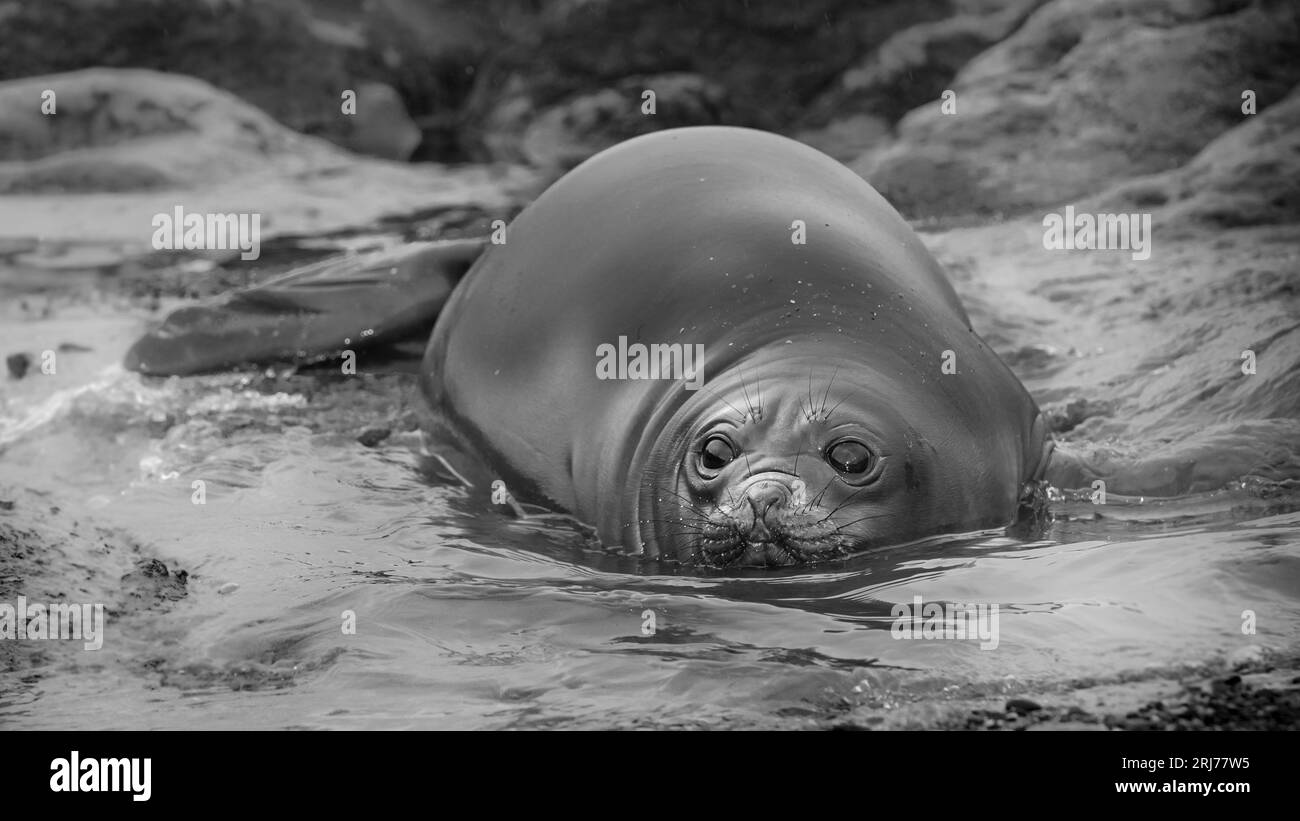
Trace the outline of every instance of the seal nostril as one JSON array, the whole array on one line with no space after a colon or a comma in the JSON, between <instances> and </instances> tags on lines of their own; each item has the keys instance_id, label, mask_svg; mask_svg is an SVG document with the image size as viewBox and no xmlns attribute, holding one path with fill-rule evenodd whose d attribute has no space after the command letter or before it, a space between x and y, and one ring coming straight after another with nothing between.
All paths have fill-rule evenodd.
<instances>
[{"instance_id":1,"label":"seal nostril","mask_svg":"<svg viewBox=\"0 0 1300 821\"><path fill-rule=\"evenodd\" d=\"M752 543L766 542L771 538L771 534L764 520L760 518L756 518L748 531L745 535L746 540Z\"/></svg>"},{"instance_id":2,"label":"seal nostril","mask_svg":"<svg viewBox=\"0 0 1300 821\"><path fill-rule=\"evenodd\" d=\"M756 527L759 522L770 523L776 521L787 502L789 494L781 485L773 483L769 483L751 489L746 495L752 509Z\"/></svg>"}]
</instances>

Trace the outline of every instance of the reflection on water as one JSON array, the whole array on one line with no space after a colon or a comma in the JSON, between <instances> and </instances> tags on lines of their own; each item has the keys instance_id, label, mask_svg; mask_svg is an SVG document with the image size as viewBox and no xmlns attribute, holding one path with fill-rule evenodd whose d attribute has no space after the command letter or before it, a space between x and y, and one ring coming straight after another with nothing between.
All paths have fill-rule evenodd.
<instances>
[{"instance_id":1,"label":"reflection on water","mask_svg":"<svg viewBox=\"0 0 1300 821\"><path fill-rule=\"evenodd\" d=\"M852 714L857 722L890 727L898 715L922 722L951 700L1068 688L1080 682L1157 675L1239 652L1252 644L1293 652L1300 629L1300 519L1293 494L1247 487L1167 501L1116 498L1103 508L1080 501L1061 501L1046 539L1027 543L993 534L929 547L885 551L818 571L747 571L691 576L589 548L579 534L557 526L526 525L471 505L464 491L433 479L421 469L418 394L412 377L237 376L151 381L114 369L108 345L86 362L85 391L25 387L7 399L0 481L15 506L5 516L60 559L4 590L54 597L104 596L111 611L105 648L97 653L6 649L9 671L0 674L0 722L12 726L57 728L803 726ZM917 596L928 602L996 602L999 612L997 649L981 651L978 641L895 640L892 608ZM132 551L189 574L174 601L125 596L117 580L132 569ZM394 432L373 448L357 442L358 431L376 425ZM1258 613L1258 635L1242 635L1242 613ZM193 504L196 479L204 483L205 504Z\"/></svg>"}]
</instances>

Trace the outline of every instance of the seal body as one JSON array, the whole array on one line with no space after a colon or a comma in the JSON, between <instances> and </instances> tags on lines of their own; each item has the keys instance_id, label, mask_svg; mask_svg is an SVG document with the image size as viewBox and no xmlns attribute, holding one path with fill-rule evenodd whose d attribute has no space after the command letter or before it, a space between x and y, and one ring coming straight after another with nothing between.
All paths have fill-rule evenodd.
<instances>
[{"instance_id":1,"label":"seal body","mask_svg":"<svg viewBox=\"0 0 1300 821\"><path fill-rule=\"evenodd\" d=\"M456 287L433 328L422 365L423 391L448 430L473 448L519 498L561 509L594 526L605 546L705 565L784 565L820 561L943 533L973 531L1011 523L1023 484L1041 477L1052 445L1037 407L1020 382L977 335L942 270L907 224L869 184L836 161L793 140L745 128L703 127L656 132L610 148L571 171L523 211ZM610 351L623 352L656 344L665 368L610 367ZM701 353L694 373L663 351Z\"/></svg>"}]
</instances>

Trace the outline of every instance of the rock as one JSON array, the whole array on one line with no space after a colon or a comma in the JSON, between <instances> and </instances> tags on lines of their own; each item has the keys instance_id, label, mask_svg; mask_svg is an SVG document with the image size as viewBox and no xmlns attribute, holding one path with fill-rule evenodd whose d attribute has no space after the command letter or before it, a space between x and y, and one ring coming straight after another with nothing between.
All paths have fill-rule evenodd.
<instances>
[{"instance_id":1,"label":"rock","mask_svg":"<svg viewBox=\"0 0 1300 821\"><path fill-rule=\"evenodd\" d=\"M837 114L830 123L819 128L798 130L791 135L795 138L843 162L852 161L871 148L890 143L892 124L883 117L865 113L852 114Z\"/></svg>"},{"instance_id":2,"label":"rock","mask_svg":"<svg viewBox=\"0 0 1300 821\"><path fill-rule=\"evenodd\" d=\"M367 428L357 437L357 441L367 447L375 447L390 436L391 430L387 428Z\"/></svg>"},{"instance_id":3,"label":"rock","mask_svg":"<svg viewBox=\"0 0 1300 821\"><path fill-rule=\"evenodd\" d=\"M1113 412L1113 408L1107 403L1099 402L1085 398L1080 398L1068 402L1063 408L1058 405L1050 405L1044 408L1044 413L1050 430L1054 433L1066 433L1077 427L1080 423L1090 418L1098 416L1110 416Z\"/></svg>"},{"instance_id":4,"label":"rock","mask_svg":"<svg viewBox=\"0 0 1300 821\"><path fill-rule=\"evenodd\" d=\"M575 97L543 111L525 131L521 149L526 160L536 167L567 171L599 151L637 135L674 127L717 124L727 122L727 91L718 85L693 74L667 74L627 78L611 88ZM643 114L643 93L648 90L655 93L655 114Z\"/></svg>"},{"instance_id":5,"label":"rock","mask_svg":"<svg viewBox=\"0 0 1300 821\"><path fill-rule=\"evenodd\" d=\"M1223 228L1300 222L1300 85L1265 111L1243 119L1241 124L1212 140L1184 167L1130 181L1097 198L1095 206L1120 211L1162 210L1162 220L1168 223L1181 222Z\"/></svg>"},{"instance_id":6,"label":"rock","mask_svg":"<svg viewBox=\"0 0 1300 821\"><path fill-rule=\"evenodd\" d=\"M974 5L944 19L919 23L896 32L846 71L831 86L809 105L808 111L800 117L796 137L846 162L881 143L881 136L909 110L938 99L962 67L973 58L1011 33L1045 0L1012 0Z\"/></svg>"},{"instance_id":7,"label":"rock","mask_svg":"<svg viewBox=\"0 0 1300 821\"><path fill-rule=\"evenodd\" d=\"M31 355L25 352L13 353L6 358L6 363L10 377L14 379L22 379L27 373L32 363L33 359Z\"/></svg>"},{"instance_id":8,"label":"rock","mask_svg":"<svg viewBox=\"0 0 1300 821\"><path fill-rule=\"evenodd\" d=\"M168 412L158 412L151 415L146 426L150 438L160 439L165 437L168 431L178 423L175 414Z\"/></svg>"},{"instance_id":9,"label":"rock","mask_svg":"<svg viewBox=\"0 0 1300 821\"><path fill-rule=\"evenodd\" d=\"M1169 0L1158 2L1053 0L1032 14L1013 34L972 60L955 76L956 115L943 114L937 99L911 111L899 121L897 142L864 152L852 165L908 217L931 217L975 213L991 216L1068 202L1137 175L1173 169L1189 160L1212 139L1242 122L1241 93L1247 87L1256 93L1260 112L1279 101L1300 79L1300 62L1291 58L1300 39L1300 8L1292 4L1257 5Z\"/></svg>"},{"instance_id":10,"label":"rock","mask_svg":"<svg viewBox=\"0 0 1300 821\"><path fill-rule=\"evenodd\" d=\"M409 159L422 139L420 129L410 117L400 97L392 87L381 83L365 83L356 87L356 113L347 117L350 127L341 142L349 149L358 153L390 160L405 161Z\"/></svg>"},{"instance_id":11,"label":"rock","mask_svg":"<svg viewBox=\"0 0 1300 821\"><path fill-rule=\"evenodd\" d=\"M1042 706L1036 702L1023 698L1014 698L1007 701L1004 708L1007 713L1026 715L1041 710Z\"/></svg>"},{"instance_id":12,"label":"rock","mask_svg":"<svg viewBox=\"0 0 1300 821\"><path fill-rule=\"evenodd\" d=\"M199 184L212 185L230 177L265 170L270 159L300 171L340 158L327 145L292 132L259 110L194 78L142 70L91 69L67 74L33 77L0 84L0 107L9 113L0 125L0 194L122 193ZM33 103L47 87L58 93L58 114L45 116Z\"/></svg>"},{"instance_id":13,"label":"rock","mask_svg":"<svg viewBox=\"0 0 1300 821\"><path fill-rule=\"evenodd\" d=\"M471 159L526 160L525 144L532 130L530 151L546 160L557 157L570 166L580 156L584 140L570 141L561 120L567 111L580 119L616 107L616 116L639 115L640 90L630 78L686 76L727 91L726 108L716 112L721 119L692 119L679 122L718 122L779 130L799 120L813 98L897 30L950 15L952 6L948 0L887 0L869 5L848 0L813 0L799 5L750 3L739 0L695 5L669 4L648 0L543 3L530 13L508 4L498 11L497 36L504 44L492 43L475 70L473 88L463 108L464 142ZM636 91L626 108L608 92ZM660 92L659 116L664 118L667 108ZM597 121L587 133L600 133L602 123ZM850 139L845 128L838 128L839 138ZM537 148L544 135L547 149Z\"/></svg>"},{"instance_id":14,"label":"rock","mask_svg":"<svg viewBox=\"0 0 1300 821\"><path fill-rule=\"evenodd\" d=\"M1226 661L1231 668L1238 669L1249 667L1261 663L1265 657L1265 653L1261 645L1249 644L1235 649L1227 655Z\"/></svg>"},{"instance_id":15,"label":"rock","mask_svg":"<svg viewBox=\"0 0 1300 821\"><path fill-rule=\"evenodd\" d=\"M123 594L132 598L141 599L150 604L165 601L175 601L185 597L187 593L188 572L184 570L170 571L162 561L155 559L143 559L137 562L135 569L121 577L121 590Z\"/></svg>"},{"instance_id":16,"label":"rock","mask_svg":"<svg viewBox=\"0 0 1300 821\"><path fill-rule=\"evenodd\" d=\"M503 87L492 93L491 99L478 104L488 109L477 116L477 124L471 127L474 133L466 138L477 144L477 149L474 153L480 158L491 158L513 162L526 162L522 146L523 136L529 124L536 116L536 103L532 98L526 79L520 75L513 75L503 82ZM482 97L488 98L487 92L483 92Z\"/></svg>"},{"instance_id":17,"label":"rock","mask_svg":"<svg viewBox=\"0 0 1300 821\"><path fill-rule=\"evenodd\" d=\"M130 69L95 69L0 83L0 109L9 113L0 122L0 194L0 226L0 235L39 237L48 245L64 242L84 248L99 242L126 256L152 252L154 214L171 214L179 204L186 213L243 213L260 215L261 241L280 235L323 233L371 224L381 217L454 206L508 211L533 184L533 176L519 169L449 168L432 164L402 165L356 156L321 139L295 133L257 109L194 78ZM46 117L33 103L47 87L58 91L58 114ZM114 193L112 200L85 196L92 193Z\"/></svg>"},{"instance_id":18,"label":"rock","mask_svg":"<svg viewBox=\"0 0 1300 821\"><path fill-rule=\"evenodd\" d=\"M318 122L336 120L341 90L352 85L348 65L355 51L351 46L316 36L314 4L298 0L270 3L239 0L211 0L189 7L146 0L43 0L39 3L9 3L4 11L4 48L0 55L0 78L56 74L89 67L148 69L195 77L237 96L295 130L310 130ZM167 117L167 107L137 114ZM38 109L39 96L23 109ZM59 111L63 113L63 94L58 93ZM140 185L147 177L131 180ZM114 124L107 116L100 122Z\"/></svg>"},{"instance_id":19,"label":"rock","mask_svg":"<svg viewBox=\"0 0 1300 821\"><path fill-rule=\"evenodd\" d=\"M520 161L525 134L535 117L555 106L616 87L624 78L684 73L707 78L735 95L735 124L778 129L796 120L830 83L897 31L971 8L1000 8L1006 0L885 0L867 5L853 0L811 0L798 4L757 4L734 0L692 6L651 0L549 0L539 3L372 0L357 5L323 0L286 0L277 4L244 0L209 0L190 12L150 0L47 0L41 3L11 3L5 13L5 51L0 56L0 78L56 73L93 66L148 69L190 75L239 96L291 128L387 158L400 158L410 143L410 124L399 114L383 115L393 125L361 138L340 113L340 92L376 82L392 88L421 133L420 159ZM117 165L111 170L84 169L117 187L153 185L152 168ZM964 58L968 40L958 33L932 38L956 60ZM501 132L502 108L513 128Z\"/></svg>"}]
</instances>

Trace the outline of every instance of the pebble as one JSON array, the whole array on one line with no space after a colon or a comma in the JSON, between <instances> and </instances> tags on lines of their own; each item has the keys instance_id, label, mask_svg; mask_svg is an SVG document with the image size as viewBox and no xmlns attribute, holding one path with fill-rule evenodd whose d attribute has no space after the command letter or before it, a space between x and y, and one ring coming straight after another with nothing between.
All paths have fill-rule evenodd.
<instances>
[{"instance_id":1,"label":"pebble","mask_svg":"<svg viewBox=\"0 0 1300 821\"><path fill-rule=\"evenodd\" d=\"M1004 708L1006 712L1011 713L1026 714L1043 709L1041 705L1031 700L1022 698L1015 698L1007 701Z\"/></svg>"},{"instance_id":2,"label":"pebble","mask_svg":"<svg viewBox=\"0 0 1300 821\"><path fill-rule=\"evenodd\" d=\"M31 355L25 352L20 352L7 356L6 363L10 376L14 379L22 379L26 374L31 366L32 360Z\"/></svg>"},{"instance_id":3,"label":"pebble","mask_svg":"<svg viewBox=\"0 0 1300 821\"><path fill-rule=\"evenodd\" d=\"M366 428L357 438L356 440L367 447L374 447L389 437L392 431L387 428Z\"/></svg>"}]
</instances>

